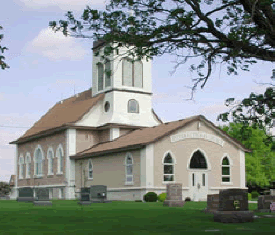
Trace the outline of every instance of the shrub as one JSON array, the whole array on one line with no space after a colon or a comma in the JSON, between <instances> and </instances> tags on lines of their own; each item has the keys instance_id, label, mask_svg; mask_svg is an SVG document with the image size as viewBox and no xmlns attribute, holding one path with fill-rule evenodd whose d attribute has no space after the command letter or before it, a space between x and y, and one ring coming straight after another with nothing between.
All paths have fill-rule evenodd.
<instances>
[{"instance_id":1,"label":"shrub","mask_svg":"<svg viewBox=\"0 0 275 235\"><path fill-rule=\"evenodd\" d=\"M149 192L143 196L143 200L147 202L156 202L158 198L156 193L154 192Z\"/></svg>"},{"instance_id":2,"label":"shrub","mask_svg":"<svg viewBox=\"0 0 275 235\"><path fill-rule=\"evenodd\" d=\"M253 198L252 197L251 193L248 193L248 199L249 201Z\"/></svg>"},{"instance_id":3,"label":"shrub","mask_svg":"<svg viewBox=\"0 0 275 235\"><path fill-rule=\"evenodd\" d=\"M186 201L191 201L191 198L190 197L186 197L185 200Z\"/></svg>"},{"instance_id":4,"label":"shrub","mask_svg":"<svg viewBox=\"0 0 275 235\"><path fill-rule=\"evenodd\" d=\"M165 193L160 193L162 194L158 195L158 201L163 202L164 202L164 201L166 198L167 194Z\"/></svg>"},{"instance_id":5,"label":"shrub","mask_svg":"<svg viewBox=\"0 0 275 235\"><path fill-rule=\"evenodd\" d=\"M253 198L258 198L259 194L257 191L252 191L251 194L252 198L255 199Z\"/></svg>"}]
</instances>

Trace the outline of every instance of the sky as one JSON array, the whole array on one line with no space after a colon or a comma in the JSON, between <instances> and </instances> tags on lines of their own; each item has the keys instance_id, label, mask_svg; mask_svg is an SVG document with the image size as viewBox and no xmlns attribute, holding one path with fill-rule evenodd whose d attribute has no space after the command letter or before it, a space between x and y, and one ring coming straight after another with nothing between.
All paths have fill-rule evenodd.
<instances>
[{"instance_id":1,"label":"sky","mask_svg":"<svg viewBox=\"0 0 275 235\"><path fill-rule=\"evenodd\" d=\"M8 144L21 136L53 106L59 101L90 88L92 84L92 40L65 37L60 33L53 33L48 27L49 21L65 19L66 11L73 11L77 16L81 14L86 5L96 9L104 9L106 3L102 0L8 0L1 2L0 15L0 23L3 27L4 40L0 44L10 49L4 54L11 69L0 70L0 181L10 181L10 176L14 173L15 145ZM170 54L152 59L152 84L153 94L152 107L163 122L173 121L196 115L202 115L217 125L225 125L226 123L216 121L218 115L229 110L224 104L226 99L232 97L241 100L248 97L251 92L258 93L263 93L268 85L260 85L256 83L271 83L270 78L275 65L269 62L259 62L251 67L249 72L240 71L237 76L226 74L226 65L215 67L213 74L203 89L198 88L193 101L185 101L191 97L191 90L187 88L193 86L192 79L197 75L190 72L188 64L183 64L172 74L175 58ZM195 63L199 61L191 61Z\"/></svg>"}]
</instances>

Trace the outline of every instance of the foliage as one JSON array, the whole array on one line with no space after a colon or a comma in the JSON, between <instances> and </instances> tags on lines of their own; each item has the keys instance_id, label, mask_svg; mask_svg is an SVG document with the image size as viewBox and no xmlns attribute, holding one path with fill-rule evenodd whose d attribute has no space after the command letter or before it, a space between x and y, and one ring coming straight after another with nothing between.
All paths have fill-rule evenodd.
<instances>
[{"instance_id":1,"label":"foliage","mask_svg":"<svg viewBox=\"0 0 275 235\"><path fill-rule=\"evenodd\" d=\"M243 132L247 132L246 127L247 126L252 124L253 127L258 127L263 130L266 128L270 128L274 125L275 113L274 106L275 108L275 91L274 86L266 88L265 94L260 94L258 95L253 93L252 92L248 98L243 99L241 103L233 106L229 112L223 113L218 116L217 120L221 120L225 122L228 121L228 116L231 111L234 123L243 123ZM227 98L225 105L228 106L234 103L235 98ZM271 143L272 136L271 136L265 140ZM245 115L245 110L247 111ZM273 148L274 151L274 145Z\"/></svg>"},{"instance_id":2,"label":"foliage","mask_svg":"<svg viewBox=\"0 0 275 235\"><path fill-rule=\"evenodd\" d=\"M251 201L252 197L251 193L248 193L248 201Z\"/></svg>"},{"instance_id":3,"label":"foliage","mask_svg":"<svg viewBox=\"0 0 275 235\"><path fill-rule=\"evenodd\" d=\"M166 198L167 194L166 193L162 193L158 195L158 201L163 202L164 202L164 201Z\"/></svg>"},{"instance_id":4,"label":"foliage","mask_svg":"<svg viewBox=\"0 0 275 235\"><path fill-rule=\"evenodd\" d=\"M190 197L186 197L185 200L186 201L191 201L191 198Z\"/></svg>"},{"instance_id":5,"label":"foliage","mask_svg":"<svg viewBox=\"0 0 275 235\"><path fill-rule=\"evenodd\" d=\"M7 68L9 68L9 66L4 62L5 58L2 54L3 54L5 50L9 50L7 49L9 48L1 46L1 43L0 45L0 65L2 70L3 68L3 70ZM2 34L0 34L0 44L3 39L4 35ZM4 29L3 28L0 24L0 30Z\"/></svg>"},{"instance_id":6,"label":"foliage","mask_svg":"<svg viewBox=\"0 0 275 235\"><path fill-rule=\"evenodd\" d=\"M240 123L229 123L229 126L219 127L229 135L236 139L240 142L247 148L252 150L252 153L245 153L246 171L246 175L247 185L251 185L268 186L271 182L275 180L275 152L270 150L274 144L273 139L271 144L266 140L270 137L267 136L265 131L260 129L258 126L254 128L250 126L243 128L243 125Z\"/></svg>"},{"instance_id":7,"label":"foliage","mask_svg":"<svg viewBox=\"0 0 275 235\"><path fill-rule=\"evenodd\" d=\"M239 69L248 71L250 65L256 63L255 59L265 61L275 62L275 14L273 6L275 0L159 0L111 0L104 11L94 10L87 6L79 21L75 17L71 11L66 14L67 20L52 21L48 24L56 31L61 31L66 35L97 40L104 40L109 47L105 51L106 55L123 45L135 45L128 53L137 56L138 58L143 57L150 58L168 53L176 56L176 68L191 58L201 58L201 62L196 65L192 65L190 69L197 72L198 77L194 79L195 83L191 91L194 91L199 83L203 83L200 88L203 88L212 72L213 66L219 63L226 63L228 74L236 74ZM111 42L121 42L117 45L112 45ZM126 13L131 10L131 14Z\"/></svg>"},{"instance_id":8,"label":"foliage","mask_svg":"<svg viewBox=\"0 0 275 235\"><path fill-rule=\"evenodd\" d=\"M11 189L8 183L4 182L0 182L0 195L8 195L10 193Z\"/></svg>"},{"instance_id":9,"label":"foliage","mask_svg":"<svg viewBox=\"0 0 275 235\"><path fill-rule=\"evenodd\" d=\"M256 191L252 191L251 194L252 198L255 199L253 198L258 198L258 197L260 194Z\"/></svg>"},{"instance_id":10,"label":"foliage","mask_svg":"<svg viewBox=\"0 0 275 235\"><path fill-rule=\"evenodd\" d=\"M144 195L143 200L147 202L156 202L158 199L157 194L154 192L148 192L148 193Z\"/></svg>"}]
</instances>

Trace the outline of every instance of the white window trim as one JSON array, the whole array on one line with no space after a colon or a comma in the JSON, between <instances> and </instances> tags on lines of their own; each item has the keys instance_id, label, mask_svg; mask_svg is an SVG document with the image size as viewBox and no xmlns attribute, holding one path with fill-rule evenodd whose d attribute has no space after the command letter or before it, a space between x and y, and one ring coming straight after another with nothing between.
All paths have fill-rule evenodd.
<instances>
[{"instance_id":1,"label":"white window trim","mask_svg":"<svg viewBox=\"0 0 275 235\"><path fill-rule=\"evenodd\" d=\"M124 83L124 72L123 74L124 68L124 61L127 60L131 62L132 64L132 86L129 87L144 88L143 87L144 80L143 77L143 62L139 60L140 61L136 61L132 62L132 59L128 57L124 57L123 59L122 57L122 85L125 86L126 86ZM136 87L135 84L135 64L136 62L141 63L142 67L142 72L141 70L142 76L142 87ZM127 86L128 87L130 86Z\"/></svg>"},{"instance_id":2,"label":"white window trim","mask_svg":"<svg viewBox=\"0 0 275 235\"><path fill-rule=\"evenodd\" d=\"M107 60L105 63L99 62L96 64L97 68L96 70L97 74L97 90L98 92L102 92L105 88L108 88L112 86L112 74L111 72L110 78L111 82L110 86L106 87L105 81L106 79L106 72L105 74L106 64L108 62L110 62L110 69L112 72L112 64L110 60ZM103 68L103 89L101 90L99 90L99 86L98 71L98 65L101 64L102 64Z\"/></svg>"},{"instance_id":3,"label":"white window trim","mask_svg":"<svg viewBox=\"0 0 275 235\"><path fill-rule=\"evenodd\" d=\"M125 168L125 185L132 185L134 184L133 171L133 167L134 163L132 154L129 152L127 152L125 158L125 164L124 162ZM132 166L132 174L130 175L127 174L127 168L128 166ZM127 164L127 158L130 157L132 161L132 164ZM132 181L127 181L127 177L132 177Z\"/></svg>"},{"instance_id":4,"label":"white window trim","mask_svg":"<svg viewBox=\"0 0 275 235\"><path fill-rule=\"evenodd\" d=\"M19 164L18 163L19 167L19 179L24 179L24 174L23 176L24 170L24 158L22 154L20 154L19 161L18 160Z\"/></svg>"},{"instance_id":5,"label":"white window trim","mask_svg":"<svg viewBox=\"0 0 275 235\"><path fill-rule=\"evenodd\" d=\"M44 157L43 149L42 149L41 145L39 145L35 148L34 153L34 178L42 178L43 176L43 162L45 158ZM36 159L36 154L35 154L38 149L40 149L42 156L42 164L41 171L42 169L42 174L38 175L36 171L36 162L37 164Z\"/></svg>"},{"instance_id":6,"label":"white window trim","mask_svg":"<svg viewBox=\"0 0 275 235\"><path fill-rule=\"evenodd\" d=\"M233 185L232 178L231 169L232 171L232 162L233 162L231 158L230 158L228 154L224 154L222 158L221 159L221 164L220 162L221 169L221 171L223 167L228 167L229 169L229 175L222 175L221 173L221 185ZM222 162L225 157L227 157L229 162L229 165L222 165ZM224 177L229 177L229 182L224 182L222 181Z\"/></svg>"},{"instance_id":7,"label":"white window trim","mask_svg":"<svg viewBox=\"0 0 275 235\"><path fill-rule=\"evenodd\" d=\"M52 152L52 172L53 170L53 165L54 155L54 151L52 147L49 147L47 152L48 166L48 176L53 175L54 175L54 172L51 173L49 170L50 170L50 163L49 158L50 160L49 153Z\"/></svg>"},{"instance_id":8,"label":"white window trim","mask_svg":"<svg viewBox=\"0 0 275 235\"><path fill-rule=\"evenodd\" d=\"M26 179L32 178L31 177L31 171L30 174L28 174L28 166L30 169L31 170L31 156L29 152L27 152L25 158L26 167L25 165L26 173Z\"/></svg>"},{"instance_id":9,"label":"white window trim","mask_svg":"<svg viewBox=\"0 0 275 235\"><path fill-rule=\"evenodd\" d=\"M93 180L93 166L92 159L89 159L88 162L88 180ZM90 178L90 164L89 166L90 162L92 166L92 178Z\"/></svg>"},{"instance_id":10,"label":"white window trim","mask_svg":"<svg viewBox=\"0 0 275 235\"><path fill-rule=\"evenodd\" d=\"M166 151L163 156L162 161L162 170L163 174L162 175L162 183L164 184L171 183L175 183L176 181L175 174L176 176L175 168L177 167L175 167L177 163L176 164L176 159L174 155L171 150L167 151ZM164 165L171 165L173 166L173 170L174 174L165 174L164 171ZM169 153L172 158L173 163L164 163L165 158ZM164 181L164 175L173 175L174 177L173 176L174 180L172 181Z\"/></svg>"},{"instance_id":11,"label":"white window trim","mask_svg":"<svg viewBox=\"0 0 275 235\"><path fill-rule=\"evenodd\" d=\"M57 167L57 174L55 175L62 175L63 173L63 171L61 173L60 169L61 165L60 164L60 158L58 152L58 151L60 148L63 156L63 169L64 171L64 160L65 158L63 149L62 144L58 144L60 145L58 146L56 152L57 164L58 162Z\"/></svg>"},{"instance_id":12,"label":"white window trim","mask_svg":"<svg viewBox=\"0 0 275 235\"><path fill-rule=\"evenodd\" d=\"M130 99L129 101L128 99L128 105L127 109L128 113L135 114L139 114L140 113L139 110L140 112L139 107L139 102L138 101L134 99ZM130 112L130 101L135 101L135 102L137 106L137 112Z\"/></svg>"}]
</instances>

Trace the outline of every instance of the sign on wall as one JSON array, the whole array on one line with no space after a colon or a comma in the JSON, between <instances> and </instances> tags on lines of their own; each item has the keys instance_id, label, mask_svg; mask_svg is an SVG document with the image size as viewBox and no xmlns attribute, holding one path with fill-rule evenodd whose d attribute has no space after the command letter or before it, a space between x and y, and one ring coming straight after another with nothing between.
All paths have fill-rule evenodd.
<instances>
[{"instance_id":1,"label":"sign on wall","mask_svg":"<svg viewBox=\"0 0 275 235\"><path fill-rule=\"evenodd\" d=\"M176 135L171 136L170 138L172 143L175 142L181 141L186 139L195 138L199 138L207 140L213 142L222 146L223 148L224 142L220 137L210 134L204 133L206 132L196 131L186 131L188 132L183 132Z\"/></svg>"}]
</instances>

